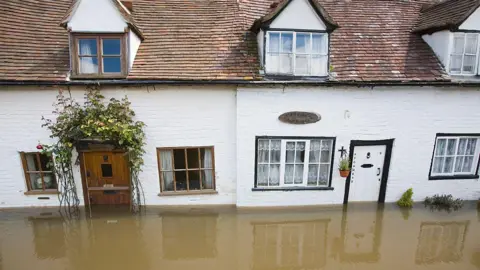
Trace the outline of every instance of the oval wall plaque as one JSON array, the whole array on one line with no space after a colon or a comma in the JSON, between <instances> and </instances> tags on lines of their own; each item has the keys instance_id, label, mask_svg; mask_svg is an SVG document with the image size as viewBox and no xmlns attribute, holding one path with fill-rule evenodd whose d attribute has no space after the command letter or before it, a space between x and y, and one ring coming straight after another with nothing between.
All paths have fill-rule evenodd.
<instances>
[{"instance_id":1,"label":"oval wall plaque","mask_svg":"<svg viewBox=\"0 0 480 270\"><path fill-rule=\"evenodd\" d=\"M285 123L294 124L308 124L315 123L321 120L321 116L319 114L311 112L293 111L289 112L287 112L280 115L278 119L283 122Z\"/></svg>"}]
</instances>

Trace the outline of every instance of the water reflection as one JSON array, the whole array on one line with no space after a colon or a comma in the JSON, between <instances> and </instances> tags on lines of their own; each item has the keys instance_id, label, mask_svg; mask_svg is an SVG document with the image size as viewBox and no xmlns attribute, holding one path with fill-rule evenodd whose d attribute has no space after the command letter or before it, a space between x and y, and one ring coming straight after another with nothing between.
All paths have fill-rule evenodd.
<instances>
[{"instance_id":1,"label":"water reflection","mask_svg":"<svg viewBox=\"0 0 480 270\"><path fill-rule=\"evenodd\" d=\"M430 264L443 262L446 263L451 263L460 261L463 255L464 244L469 221L463 222L444 222L438 223L426 222L422 222L420 230L419 240L415 260L417 264Z\"/></svg>"},{"instance_id":2,"label":"water reflection","mask_svg":"<svg viewBox=\"0 0 480 270\"><path fill-rule=\"evenodd\" d=\"M480 227L477 220L477 211L467 208L455 213L433 212L423 208L412 210L408 219L404 219L401 211L395 206L352 204L345 208L303 210L261 211L244 212L228 211L203 211L163 212L152 208L145 215L133 217L124 213L104 215L95 212L94 218L83 218L76 220L68 220L55 216L29 215L0 212L0 270L34 269L43 270L85 270L176 269L215 270L233 269L244 270L329 269L360 270L383 269L396 270L415 269L422 270L445 269L480 270Z\"/></svg>"}]
</instances>

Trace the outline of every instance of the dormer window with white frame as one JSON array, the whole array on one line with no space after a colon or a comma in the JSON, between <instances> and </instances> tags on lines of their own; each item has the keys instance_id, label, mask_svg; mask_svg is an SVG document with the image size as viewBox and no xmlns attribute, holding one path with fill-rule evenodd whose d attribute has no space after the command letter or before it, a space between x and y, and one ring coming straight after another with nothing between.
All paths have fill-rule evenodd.
<instances>
[{"instance_id":1,"label":"dormer window with white frame","mask_svg":"<svg viewBox=\"0 0 480 270\"><path fill-rule=\"evenodd\" d=\"M476 75L478 72L478 67L479 33L472 33L454 32L453 35L453 42L450 57L450 62L449 73L453 75Z\"/></svg>"},{"instance_id":2,"label":"dormer window with white frame","mask_svg":"<svg viewBox=\"0 0 480 270\"><path fill-rule=\"evenodd\" d=\"M277 31L273 30L267 32L266 41L266 53L265 66L267 74L276 75L311 76L328 76L328 34L324 32L307 32L285 31Z\"/></svg>"}]
</instances>

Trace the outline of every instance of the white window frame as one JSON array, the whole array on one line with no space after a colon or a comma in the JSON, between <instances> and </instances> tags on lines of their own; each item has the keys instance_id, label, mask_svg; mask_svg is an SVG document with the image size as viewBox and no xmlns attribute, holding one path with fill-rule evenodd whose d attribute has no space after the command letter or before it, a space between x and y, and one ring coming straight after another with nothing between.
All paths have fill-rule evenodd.
<instances>
[{"instance_id":1,"label":"white window frame","mask_svg":"<svg viewBox=\"0 0 480 270\"><path fill-rule=\"evenodd\" d=\"M300 76L323 77L328 75L329 54L329 50L328 46L329 42L329 37L328 33L324 32L312 32L304 31L306 32L290 31L279 31L274 30L265 32L266 37L265 48L265 70L267 74L288 75ZM325 38L325 54L317 53L296 53L296 38L297 34L310 34L310 50L312 50L313 40L313 35L319 35ZM283 73L279 72L270 72L268 67L269 63L269 53L278 53L279 55L286 54L291 55L292 59L292 72ZM292 34L292 53L281 52L281 46L279 48L279 52L270 52L270 34L279 34L279 47L282 43L281 34ZM326 65L327 65L325 74L317 75L312 75L312 64L311 66L313 56L327 57ZM308 69L310 73L296 73L296 58L297 54L303 56L308 56Z\"/></svg>"},{"instance_id":2,"label":"white window frame","mask_svg":"<svg viewBox=\"0 0 480 270\"><path fill-rule=\"evenodd\" d=\"M479 71L479 64L480 38L480 34L478 33L459 32L455 32L451 35L450 48L448 58L448 70L449 74L453 75L468 76L474 76L478 75ZM476 35L477 37L477 45L476 52L475 56L476 56L474 69L473 73L466 73L462 70L464 70L464 63L465 55L470 56L474 55L472 54L465 54L465 49L467 37L469 35ZM464 41L463 50L462 54L455 54L454 51L455 41L455 37L461 35L462 35ZM460 72L452 72L451 67L452 69L452 60L453 56L462 56L462 60L460 70Z\"/></svg>"},{"instance_id":3,"label":"white window frame","mask_svg":"<svg viewBox=\"0 0 480 270\"><path fill-rule=\"evenodd\" d=\"M332 175L335 138L327 137L310 138L306 139L300 138L287 139L279 137L263 138L257 138L257 145L261 141L268 141L270 146L271 141L274 140L280 141L281 146L280 151L280 164L279 185L277 186L269 185L269 181L266 185L258 185L258 181L256 187L259 189L266 188L289 188L294 187L317 188L326 188L330 187ZM287 164L286 161L286 153L287 151L286 146L287 142L305 142L305 155L303 165L303 176L302 183L297 183L293 180L292 184L285 184L284 177L285 179L285 168ZM321 162L321 149L320 151L319 162L310 162L310 141L320 141L320 146L324 140L329 142L330 151L329 162ZM319 167L317 174L317 185L308 185L308 177L309 165L318 165ZM328 165L329 169L327 183L324 185L319 185L318 183L320 179L320 171L321 165ZM278 163L272 163L270 159L270 154L269 152L268 162L263 162L257 161L256 168L260 165L278 165ZM259 155L258 150L256 155Z\"/></svg>"},{"instance_id":4,"label":"white window frame","mask_svg":"<svg viewBox=\"0 0 480 270\"><path fill-rule=\"evenodd\" d=\"M479 160L480 148L480 137L476 136L437 136L435 141L435 145L433 154L432 159L432 163L430 171L430 177L455 176L459 176L460 179L463 176L474 176L478 174L477 169ZM456 139L455 151L453 155L441 155L439 156L445 158L448 157L452 157L453 159L452 172L443 173L445 172L434 173L435 159L437 157L438 140L445 139L447 142L446 148L448 147L448 140ZM457 157L464 157L468 155L459 155L458 150L460 143L459 144L460 139L478 139L475 147L475 151L473 155L472 167L469 172L455 172L456 163ZM443 163L442 172L445 165L445 162Z\"/></svg>"}]
</instances>

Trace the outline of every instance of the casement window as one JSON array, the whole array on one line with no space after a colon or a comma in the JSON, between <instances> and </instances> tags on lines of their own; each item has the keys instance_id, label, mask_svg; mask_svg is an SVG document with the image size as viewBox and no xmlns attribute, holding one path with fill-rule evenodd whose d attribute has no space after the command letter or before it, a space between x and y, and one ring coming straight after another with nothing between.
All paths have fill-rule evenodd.
<instances>
[{"instance_id":1,"label":"casement window","mask_svg":"<svg viewBox=\"0 0 480 270\"><path fill-rule=\"evenodd\" d=\"M26 182L27 188L29 192L57 192L57 184L56 180L55 175L52 169L53 165L53 158L44 154L37 152L30 152L28 153L22 152L20 153L24 171Z\"/></svg>"},{"instance_id":2,"label":"casement window","mask_svg":"<svg viewBox=\"0 0 480 270\"><path fill-rule=\"evenodd\" d=\"M437 137L434 151L430 175L431 179L446 177L447 178L458 178L458 179L475 177L479 176L477 172L478 168L480 145L480 136L460 136L462 135L447 136L439 135Z\"/></svg>"},{"instance_id":3,"label":"casement window","mask_svg":"<svg viewBox=\"0 0 480 270\"><path fill-rule=\"evenodd\" d=\"M276 31L268 31L266 41L266 70L267 74L289 75L300 76L326 76L328 72L328 35L324 33L294 32Z\"/></svg>"},{"instance_id":4,"label":"casement window","mask_svg":"<svg viewBox=\"0 0 480 270\"><path fill-rule=\"evenodd\" d=\"M330 183L333 157L334 138L316 138L312 139L292 138L278 138L274 137L266 138L258 137L257 142L256 187L257 188L265 188L316 187L329 187Z\"/></svg>"},{"instance_id":5,"label":"casement window","mask_svg":"<svg viewBox=\"0 0 480 270\"><path fill-rule=\"evenodd\" d=\"M478 40L479 38L477 33L454 33L453 40L453 44L452 51L450 57L450 73L460 75L473 75L477 74L478 52Z\"/></svg>"},{"instance_id":6,"label":"casement window","mask_svg":"<svg viewBox=\"0 0 480 270\"><path fill-rule=\"evenodd\" d=\"M161 192L196 192L203 191L210 192L215 190L214 154L214 147L180 147L178 148L158 148L157 151L159 167L161 187Z\"/></svg>"},{"instance_id":7,"label":"casement window","mask_svg":"<svg viewBox=\"0 0 480 270\"><path fill-rule=\"evenodd\" d=\"M123 35L76 35L74 38L74 52L73 61L75 64L74 72L76 76L107 77L126 76L126 71L125 40Z\"/></svg>"}]
</instances>

